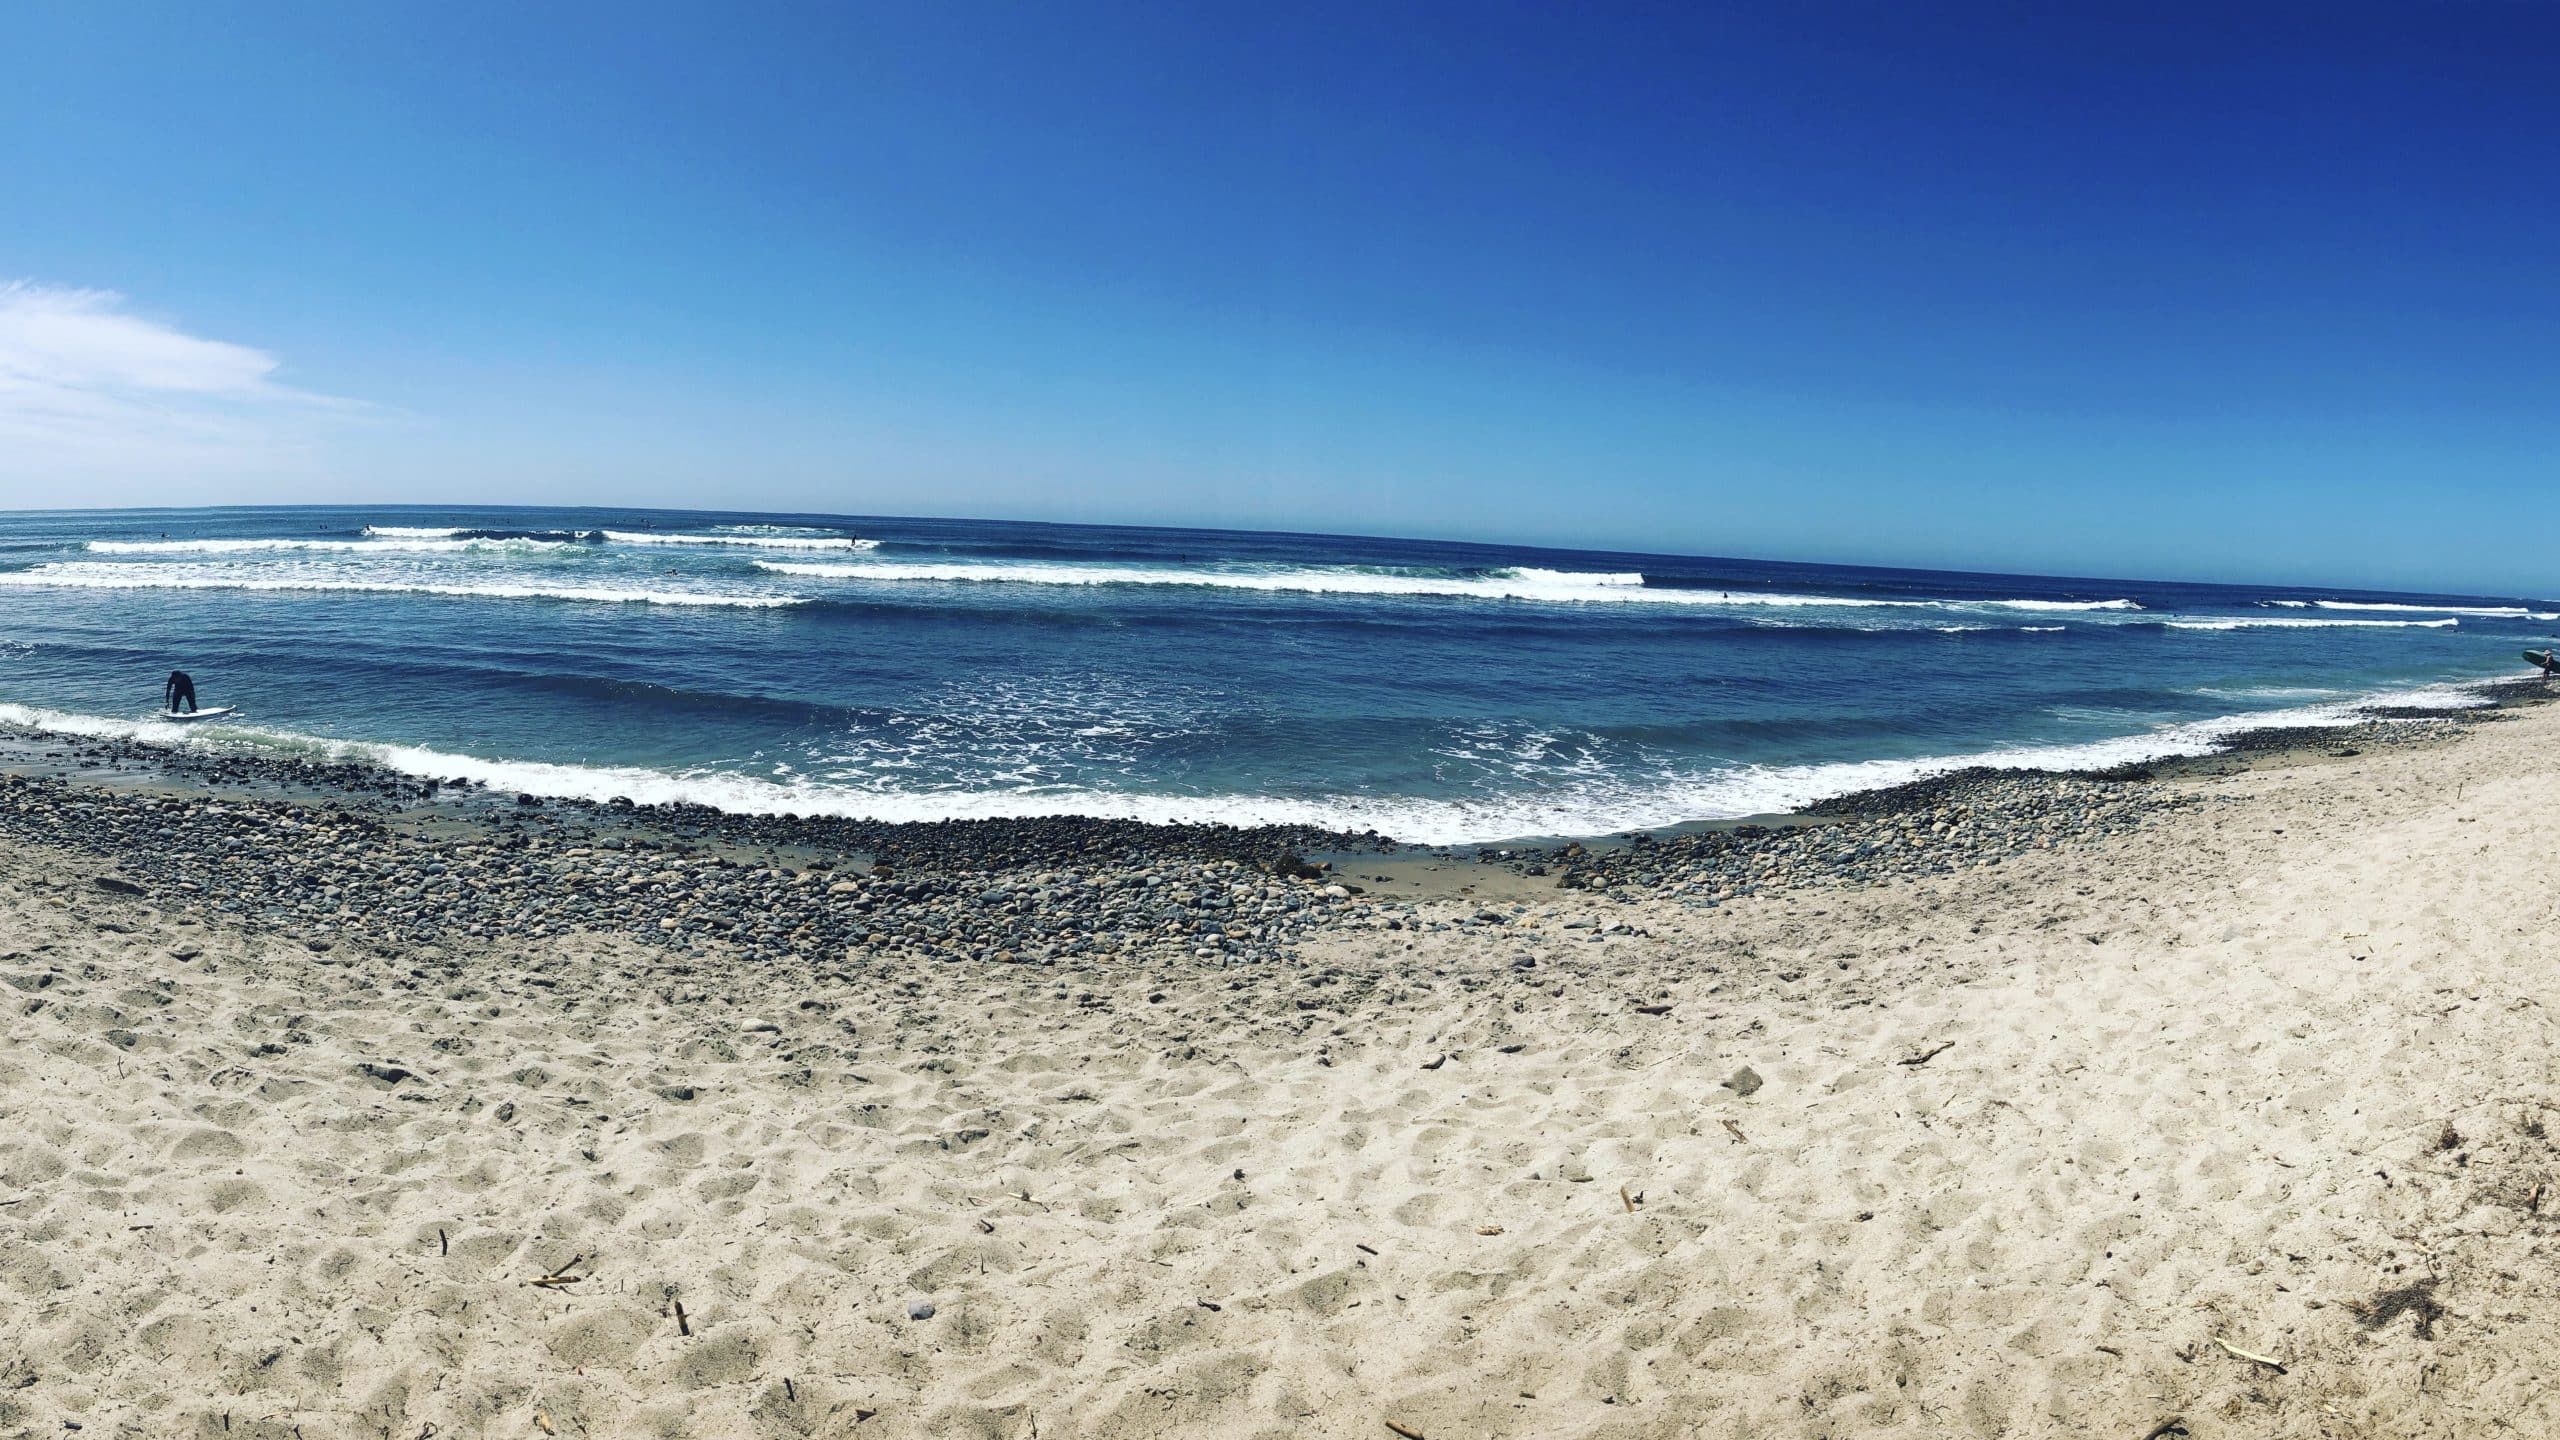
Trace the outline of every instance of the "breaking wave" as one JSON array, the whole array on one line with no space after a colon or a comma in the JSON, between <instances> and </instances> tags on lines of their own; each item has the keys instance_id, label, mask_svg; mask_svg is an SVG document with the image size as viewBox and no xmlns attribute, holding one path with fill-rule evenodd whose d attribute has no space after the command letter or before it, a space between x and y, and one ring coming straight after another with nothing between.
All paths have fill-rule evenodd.
<instances>
[{"instance_id":1,"label":"breaking wave","mask_svg":"<svg viewBox=\"0 0 2560 1440\"><path fill-rule=\"evenodd\" d=\"M2268 617L2264 618L2207 618L2173 619L2155 622L2172 629L2214 631L2270 629L2377 628L2399 629L2416 628L2437 629L2458 627L2459 620L2451 617L2423 620L2372 620Z\"/></svg>"},{"instance_id":2,"label":"breaking wave","mask_svg":"<svg viewBox=\"0 0 2560 1440\"><path fill-rule=\"evenodd\" d=\"M183 554L254 554L274 552L323 552L357 554L390 554L557 549L571 548L576 542L564 539L503 538L436 535L381 534L368 527L368 534L377 538L351 540L283 538L160 540L156 541L86 541L83 548L90 553L122 555Z\"/></svg>"},{"instance_id":3,"label":"breaking wave","mask_svg":"<svg viewBox=\"0 0 2560 1440\"><path fill-rule=\"evenodd\" d=\"M692 534L606 530L598 532L607 542L628 545L702 546L725 546L770 549L794 549L836 551L865 551L877 549L881 542L875 539L853 537L771 533L765 528L745 533Z\"/></svg>"},{"instance_id":4,"label":"breaking wave","mask_svg":"<svg viewBox=\"0 0 2560 1440\"><path fill-rule=\"evenodd\" d=\"M2315 601L2307 603L2310 608L2349 611L2405 613L2502 618L2551 619L2560 618L2560 613L2536 612L2521 606L2482 607L2372 602Z\"/></svg>"},{"instance_id":5,"label":"breaking wave","mask_svg":"<svg viewBox=\"0 0 2560 1440\"><path fill-rule=\"evenodd\" d=\"M310 576L272 576L186 572L130 565L64 563L38 566L25 571L0 572L0 586L110 590L230 590L260 592L329 592L407 594L472 598L494 598L695 607L768 609L799 605L802 597L786 595L741 595L694 591L495 582L447 583Z\"/></svg>"},{"instance_id":6,"label":"breaking wave","mask_svg":"<svg viewBox=\"0 0 2560 1440\"><path fill-rule=\"evenodd\" d=\"M1338 567L1291 567L1260 570L1123 566L957 563L825 563L756 561L757 567L779 574L851 581L1101 587L1192 587L1264 592L1489 599L1570 603L1640 603L1716 608L1902 608L2060 612L2140 609L2135 601L1895 599L1675 588L1649 585L1639 572L1582 572L1520 567L1465 573L1431 573Z\"/></svg>"}]
</instances>

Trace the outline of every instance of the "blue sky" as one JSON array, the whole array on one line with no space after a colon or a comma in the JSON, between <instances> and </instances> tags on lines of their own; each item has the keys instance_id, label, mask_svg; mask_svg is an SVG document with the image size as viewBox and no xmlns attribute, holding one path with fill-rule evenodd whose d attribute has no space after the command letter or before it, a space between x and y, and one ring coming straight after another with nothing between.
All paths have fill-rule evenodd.
<instances>
[{"instance_id":1,"label":"blue sky","mask_svg":"<svg viewBox=\"0 0 2560 1440\"><path fill-rule=\"evenodd\" d=\"M11 8L0 77L0 505L536 500L1277 526L1882 563L2527 592L2560 590L2560 560L2532 536L2560 497L2560 201L2543 172L2560 145L2560 10L2529 3L2276 6L1288 6L1245 17L1224 6L35 4Z\"/></svg>"}]
</instances>

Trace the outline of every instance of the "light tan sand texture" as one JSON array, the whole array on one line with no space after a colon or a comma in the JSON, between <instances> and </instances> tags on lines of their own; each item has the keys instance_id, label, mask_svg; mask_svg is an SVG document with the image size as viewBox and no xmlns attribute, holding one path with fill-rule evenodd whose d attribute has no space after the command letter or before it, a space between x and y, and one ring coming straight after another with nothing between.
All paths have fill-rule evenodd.
<instances>
[{"instance_id":1,"label":"light tan sand texture","mask_svg":"<svg viewBox=\"0 0 2560 1440\"><path fill-rule=\"evenodd\" d=\"M24 848L0 860L0 1435L97 1436L1390 1436L1960 1436L2357 1436L2560 1435L2560 1152L2552 936L2560 871L2560 710L2535 710L2437 746L2177 783L2200 798L2130 837L1922 883L1755 898L1712 911L1556 896L1470 932L1340 934L1292 965L1146 972L1124 965L896 968L857 956L758 969L585 938L516 951L312 952L296 940L189 924L89 884L95 862Z\"/></svg>"}]
</instances>

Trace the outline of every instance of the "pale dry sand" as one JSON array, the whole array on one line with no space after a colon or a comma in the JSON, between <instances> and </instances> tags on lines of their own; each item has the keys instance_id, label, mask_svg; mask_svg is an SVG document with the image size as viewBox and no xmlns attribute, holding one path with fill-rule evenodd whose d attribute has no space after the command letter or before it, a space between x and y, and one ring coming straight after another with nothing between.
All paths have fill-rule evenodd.
<instances>
[{"instance_id":1,"label":"pale dry sand","mask_svg":"<svg viewBox=\"0 0 2560 1440\"><path fill-rule=\"evenodd\" d=\"M89 863L22 849L0 859L0 1434L107 1436L1392 1436L1857 1436L2191 1436L2560 1434L2560 1126L2553 929L2560 878L2560 707L2482 726L2460 743L2176 784L2201 799L2128 839L1918 885L1756 900L1710 912L1555 898L1496 935L1343 935L1300 966L1183 974L822 963L752 972L589 941L515 953L334 954L187 924L89 887ZM1652 932L1592 941L1563 923L1594 916ZM1766 1084L1746 1097L1721 1083L1748 1065Z\"/></svg>"}]
</instances>

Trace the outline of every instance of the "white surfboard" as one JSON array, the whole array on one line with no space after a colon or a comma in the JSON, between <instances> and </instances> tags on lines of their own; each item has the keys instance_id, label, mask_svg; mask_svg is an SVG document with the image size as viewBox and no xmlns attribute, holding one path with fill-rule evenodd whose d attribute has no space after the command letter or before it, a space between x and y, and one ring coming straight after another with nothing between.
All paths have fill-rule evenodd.
<instances>
[{"instance_id":1,"label":"white surfboard","mask_svg":"<svg viewBox=\"0 0 2560 1440\"><path fill-rule=\"evenodd\" d=\"M236 707L219 707L189 712L165 712L151 718L172 722L187 722L207 720L236 713Z\"/></svg>"}]
</instances>

